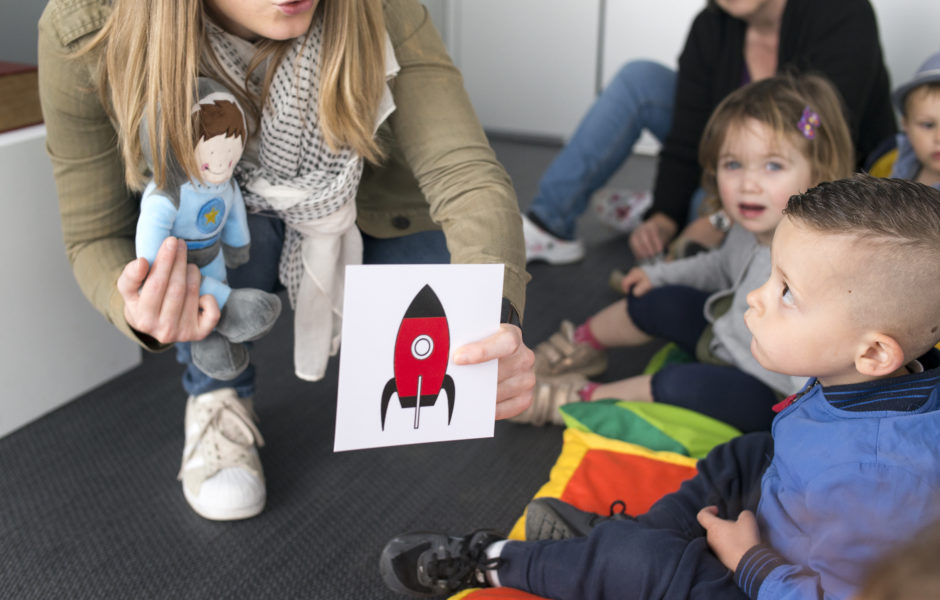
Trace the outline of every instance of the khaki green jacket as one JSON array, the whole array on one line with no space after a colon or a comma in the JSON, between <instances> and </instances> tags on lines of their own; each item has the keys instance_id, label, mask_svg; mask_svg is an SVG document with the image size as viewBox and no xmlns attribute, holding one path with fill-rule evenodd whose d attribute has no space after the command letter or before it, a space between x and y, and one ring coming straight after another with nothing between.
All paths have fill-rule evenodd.
<instances>
[{"instance_id":1,"label":"khaki green jacket","mask_svg":"<svg viewBox=\"0 0 940 600\"><path fill-rule=\"evenodd\" d=\"M359 227L374 237L394 237L431 229L443 229L453 263L505 263L503 294L522 314L527 277L519 211L511 181L489 145L463 87L461 76L450 60L425 8L416 0L387 0L384 4L386 24L401 71L390 83L397 108L377 133L388 151L388 158L381 167L366 166L357 199ZM124 333L149 349L160 349L154 342L141 340L125 321L123 301L115 286L123 267L135 258L134 239L140 196L126 188L115 126L97 98L92 60L75 61L68 56L103 25L110 11L108 0L50 0L39 21L39 78L41 103L47 131L47 146L57 186L65 247L79 285L90 302Z\"/></svg>"}]
</instances>

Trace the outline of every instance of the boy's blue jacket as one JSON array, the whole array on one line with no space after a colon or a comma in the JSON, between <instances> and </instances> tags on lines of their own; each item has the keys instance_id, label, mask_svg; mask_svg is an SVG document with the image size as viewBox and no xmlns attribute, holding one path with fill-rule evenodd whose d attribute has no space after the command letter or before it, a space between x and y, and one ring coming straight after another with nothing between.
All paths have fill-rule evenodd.
<instances>
[{"instance_id":1,"label":"boy's blue jacket","mask_svg":"<svg viewBox=\"0 0 940 600\"><path fill-rule=\"evenodd\" d=\"M764 599L849 598L864 577L866 566L940 515L940 353L933 349L920 360L926 371L862 384L824 388L814 379L809 381L796 400L777 416L773 424L774 457L763 477L757 516L763 544L747 552L734 572L737 583L750 597Z\"/></svg>"}]
</instances>

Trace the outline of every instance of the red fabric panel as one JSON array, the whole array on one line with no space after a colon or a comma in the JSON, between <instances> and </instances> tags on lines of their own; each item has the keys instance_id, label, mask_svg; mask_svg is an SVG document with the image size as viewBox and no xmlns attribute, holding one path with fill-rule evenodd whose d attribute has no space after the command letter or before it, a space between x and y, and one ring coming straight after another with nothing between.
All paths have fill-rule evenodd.
<instances>
[{"instance_id":1,"label":"red fabric panel","mask_svg":"<svg viewBox=\"0 0 940 600\"><path fill-rule=\"evenodd\" d=\"M592 449L587 452L569 481L561 499L582 509L607 515L614 500L623 500L626 504L627 512L632 515L643 514L662 496L677 490L682 482L696 474L696 469L636 455L621 453L600 449Z\"/></svg>"}]
</instances>

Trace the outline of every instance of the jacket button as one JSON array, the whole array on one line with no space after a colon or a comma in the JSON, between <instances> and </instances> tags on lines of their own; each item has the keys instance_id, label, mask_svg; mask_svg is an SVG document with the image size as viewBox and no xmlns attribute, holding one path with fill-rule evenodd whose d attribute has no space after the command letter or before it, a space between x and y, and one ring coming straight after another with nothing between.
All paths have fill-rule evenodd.
<instances>
[{"instance_id":1,"label":"jacket button","mask_svg":"<svg viewBox=\"0 0 940 600\"><path fill-rule=\"evenodd\" d=\"M410 226L410 221L407 217L399 215L392 218L391 222L393 226L397 229L402 230L407 230Z\"/></svg>"}]
</instances>

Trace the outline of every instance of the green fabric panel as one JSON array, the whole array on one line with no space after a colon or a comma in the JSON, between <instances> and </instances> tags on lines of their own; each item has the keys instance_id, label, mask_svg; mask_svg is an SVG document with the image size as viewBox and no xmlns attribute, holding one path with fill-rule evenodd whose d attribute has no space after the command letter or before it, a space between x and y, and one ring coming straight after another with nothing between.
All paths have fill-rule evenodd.
<instances>
[{"instance_id":1,"label":"green fabric panel","mask_svg":"<svg viewBox=\"0 0 940 600\"><path fill-rule=\"evenodd\" d=\"M657 403L619 401L617 405L640 416L643 420L686 448L688 455L695 458L702 458L715 446L726 442L741 434L737 429L725 423L695 411L672 405Z\"/></svg>"},{"instance_id":2,"label":"green fabric panel","mask_svg":"<svg viewBox=\"0 0 940 600\"><path fill-rule=\"evenodd\" d=\"M653 450L667 450L695 458L702 458L716 445L726 442L740 434L738 430L720 421L688 409L667 404L619 401L614 399L606 399L585 403L574 403L562 406L561 411L568 426L607 437L641 445Z\"/></svg>"},{"instance_id":3,"label":"green fabric panel","mask_svg":"<svg viewBox=\"0 0 940 600\"><path fill-rule=\"evenodd\" d=\"M665 345L653 355L643 373L649 375L657 372L663 368L666 364L679 364L695 362L694 358L674 343L670 342Z\"/></svg>"},{"instance_id":4,"label":"green fabric panel","mask_svg":"<svg viewBox=\"0 0 940 600\"><path fill-rule=\"evenodd\" d=\"M669 404L661 404L654 402L617 402L619 406L640 416L647 422L684 446L693 458L702 458L714 447L740 435L740 431L728 424L695 411Z\"/></svg>"},{"instance_id":5,"label":"green fabric panel","mask_svg":"<svg viewBox=\"0 0 940 600\"><path fill-rule=\"evenodd\" d=\"M563 405L560 409L568 427L597 434L606 437L636 444L657 451L669 451L689 456L687 449L680 443L673 439L659 428L647 422L642 415L626 409L616 399L603 399L587 403L581 402Z\"/></svg>"}]
</instances>

